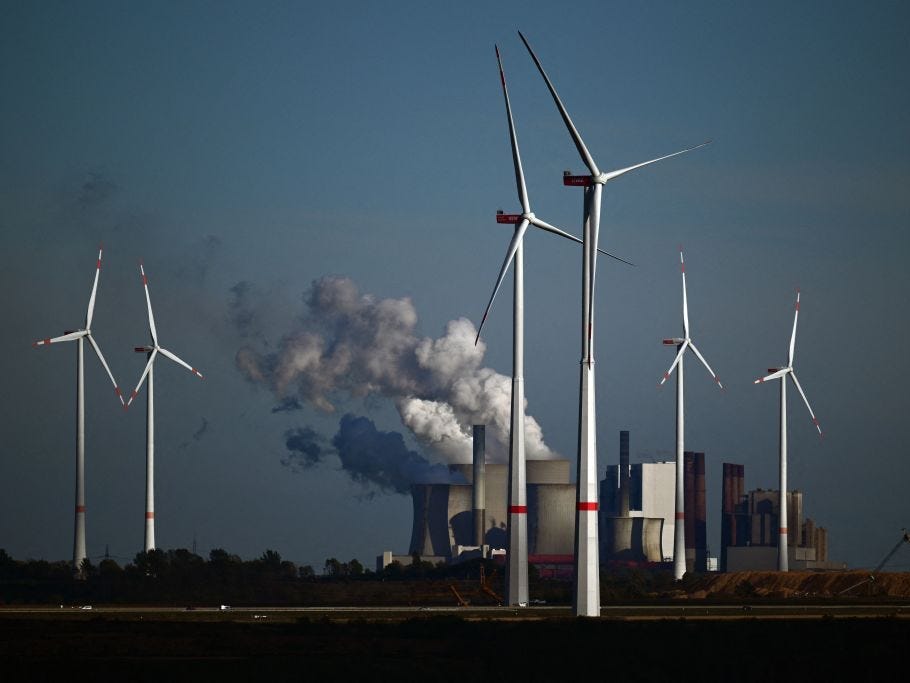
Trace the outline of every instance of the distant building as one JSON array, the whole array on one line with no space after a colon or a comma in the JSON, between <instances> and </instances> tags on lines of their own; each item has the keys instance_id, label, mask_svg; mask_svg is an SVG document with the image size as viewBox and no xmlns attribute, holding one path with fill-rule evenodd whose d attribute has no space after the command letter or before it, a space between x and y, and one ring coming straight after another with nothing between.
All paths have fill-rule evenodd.
<instances>
[{"instance_id":1,"label":"distant building","mask_svg":"<svg viewBox=\"0 0 910 683\"><path fill-rule=\"evenodd\" d=\"M757 489L744 493L744 466L737 464L723 463L723 478L721 524L721 548L720 571L776 570L779 532L780 491ZM788 556L790 569L817 569L842 568L842 564L829 562L827 531L808 518L804 519L802 491L787 491L788 527L792 530L788 535Z\"/></svg>"},{"instance_id":2,"label":"distant building","mask_svg":"<svg viewBox=\"0 0 910 683\"><path fill-rule=\"evenodd\" d=\"M657 556L649 555L648 561L672 562L674 553L676 464L671 461L629 464L622 435L629 432L621 432L620 466L608 465L600 487L601 514L602 562L623 559L623 550L612 541L611 525L622 527L621 523L610 521L627 515L632 518L647 518L655 521L640 527L645 538L637 543L645 547L656 521L661 520L660 551ZM705 477L705 453L686 451L684 455L684 505L686 529L686 571L704 572L708 570ZM629 487L628 512L623 512L621 473L624 467L628 469Z\"/></svg>"}]
</instances>

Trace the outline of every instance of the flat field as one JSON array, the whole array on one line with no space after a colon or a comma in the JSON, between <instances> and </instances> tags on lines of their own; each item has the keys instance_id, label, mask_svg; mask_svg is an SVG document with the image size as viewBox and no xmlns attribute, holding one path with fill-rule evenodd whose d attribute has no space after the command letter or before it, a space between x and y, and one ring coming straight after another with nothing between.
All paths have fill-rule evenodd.
<instances>
[{"instance_id":1,"label":"flat field","mask_svg":"<svg viewBox=\"0 0 910 683\"><path fill-rule=\"evenodd\" d=\"M574 619L566 607L498 608L268 608L102 607L36 606L0 609L0 660L5 680L58 680L61 673L75 680L234 680L267 681L311 679L313 675L432 681L497 680L546 680L583 673L601 678L621 675L624 681L691 680L877 680L905 672L906 643L910 642L910 606L883 602L871 604L655 605L605 607L601 619Z\"/></svg>"}]
</instances>

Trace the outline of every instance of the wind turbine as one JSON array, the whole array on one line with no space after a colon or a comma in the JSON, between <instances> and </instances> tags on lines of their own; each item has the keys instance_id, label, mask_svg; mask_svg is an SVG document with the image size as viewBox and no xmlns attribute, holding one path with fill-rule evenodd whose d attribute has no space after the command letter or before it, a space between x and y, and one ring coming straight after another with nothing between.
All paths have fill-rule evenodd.
<instances>
[{"instance_id":1,"label":"wind turbine","mask_svg":"<svg viewBox=\"0 0 910 683\"><path fill-rule=\"evenodd\" d=\"M800 293L797 289L793 327L790 342L787 366L780 368L768 368L769 374L754 381L755 385L774 379L780 379L780 406L779 507L780 513L778 555L778 571L788 572L788 547L787 484L787 415L786 376L790 377L802 398L808 410L821 439L822 431L818 421L796 376L793 366L795 343L800 301Z\"/></svg>"},{"instance_id":2,"label":"wind turbine","mask_svg":"<svg viewBox=\"0 0 910 683\"><path fill-rule=\"evenodd\" d=\"M184 367L201 379L204 375L171 352L159 345L148 288L148 280L140 261L140 271L147 304L150 335L152 339L152 346L134 347L135 352L148 354L148 361L137 385L126 404L127 409L136 397L144 381L148 378L147 403L147 427L146 496L145 529L144 548L147 553L155 548L154 499L154 391L153 364L159 353L167 358Z\"/></svg>"},{"instance_id":3,"label":"wind turbine","mask_svg":"<svg viewBox=\"0 0 910 683\"><path fill-rule=\"evenodd\" d=\"M593 345L594 290L600 221L601 195L605 184L631 171L686 152L705 146L708 142L667 155L609 172L601 172L589 152L550 80L525 37L519 32L520 37L536 65L548 88L580 156L590 172L589 176L564 176L563 184L584 186L584 220L582 280L582 357L580 365L579 428L579 445L576 510L575 569L573 612L580 616L600 616L598 526L595 380Z\"/></svg>"},{"instance_id":4,"label":"wind turbine","mask_svg":"<svg viewBox=\"0 0 910 683\"><path fill-rule=\"evenodd\" d=\"M685 554L685 518L684 495L684 355L687 349L691 349L713 378L719 388L723 389L721 382L695 345L690 336L684 259L682 250L680 250L680 262L682 278L683 328L685 337L664 339L662 344L676 346L677 354L669 369L660 380L659 385L664 385L676 368L677 375L676 448L676 482L674 541L674 578L679 581L685 573L687 564Z\"/></svg>"},{"instance_id":5,"label":"wind turbine","mask_svg":"<svg viewBox=\"0 0 910 683\"><path fill-rule=\"evenodd\" d=\"M525 435L524 387L523 376L524 321L523 260L523 238L529 224L579 243L581 240L564 231L541 220L531 210L500 53L497 45L495 48L505 103L518 194L522 209L522 214L506 214L498 212L496 218L498 223L515 224L516 227L491 296L480 323L475 341L476 345L496 295L514 259L513 346L512 400L511 404L508 518L508 564L506 576L506 588L508 605L528 605L528 564ZM629 263L609 254L612 258Z\"/></svg>"},{"instance_id":6,"label":"wind turbine","mask_svg":"<svg viewBox=\"0 0 910 683\"><path fill-rule=\"evenodd\" d=\"M100 274L103 250L103 244L99 249L96 266L96 271L87 309L84 328L76 331L67 331L61 336L35 341L33 347L46 346L60 342L77 341L77 382L76 405L77 414L76 455L76 492L73 561L74 570L80 571L82 562L87 556L86 549L85 516L86 511L84 470L85 454L84 393L84 339L88 340L114 387L115 392L123 405L122 394L98 345L91 333L91 327Z\"/></svg>"}]
</instances>

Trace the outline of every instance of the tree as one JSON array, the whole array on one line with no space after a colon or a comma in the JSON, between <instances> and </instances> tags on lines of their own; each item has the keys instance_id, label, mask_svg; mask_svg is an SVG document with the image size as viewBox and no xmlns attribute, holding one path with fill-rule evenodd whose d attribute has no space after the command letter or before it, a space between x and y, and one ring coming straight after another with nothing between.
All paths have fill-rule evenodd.
<instances>
[{"instance_id":1,"label":"tree","mask_svg":"<svg viewBox=\"0 0 910 683\"><path fill-rule=\"evenodd\" d=\"M270 569L277 569L282 564L281 555L276 551L267 549L260 557L260 561Z\"/></svg>"}]
</instances>

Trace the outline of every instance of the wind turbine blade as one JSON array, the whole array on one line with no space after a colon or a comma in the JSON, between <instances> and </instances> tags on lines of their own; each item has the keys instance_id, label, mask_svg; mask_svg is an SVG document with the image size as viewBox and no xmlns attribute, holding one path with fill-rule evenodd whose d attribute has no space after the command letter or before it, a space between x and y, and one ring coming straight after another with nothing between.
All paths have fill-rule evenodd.
<instances>
[{"instance_id":1,"label":"wind turbine blade","mask_svg":"<svg viewBox=\"0 0 910 683\"><path fill-rule=\"evenodd\" d=\"M530 223L535 226L551 233L565 238L583 245L583 240L575 236L541 220L535 216L529 219ZM598 248L598 252L618 261L634 267L635 264L625 260L606 251Z\"/></svg>"},{"instance_id":2,"label":"wind turbine blade","mask_svg":"<svg viewBox=\"0 0 910 683\"><path fill-rule=\"evenodd\" d=\"M629 172L648 165L679 155L683 154L708 145L711 141L710 140L693 147L688 148L663 156L647 161L624 168L605 173L601 177L602 183L616 178Z\"/></svg>"},{"instance_id":3,"label":"wind turbine blade","mask_svg":"<svg viewBox=\"0 0 910 683\"><path fill-rule=\"evenodd\" d=\"M96 271L93 285L88 305L85 326L87 330L90 330L92 321L100 273L103 249L102 245L99 250L96 266Z\"/></svg>"},{"instance_id":4,"label":"wind turbine blade","mask_svg":"<svg viewBox=\"0 0 910 683\"><path fill-rule=\"evenodd\" d=\"M753 382L754 384L763 383L767 381L779 378L785 375L790 372L789 368L784 368L758 379Z\"/></svg>"},{"instance_id":5,"label":"wind turbine blade","mask_svg":"<svg viewBox=\"0 0 910 683\"><path fill-rule=\"evenodd\" d=\"M150 333L154 344L157 348L158 345L156 329L153 314L148 287L147 278L146 273L145 275L143 265L140 261L140 270L147 304L149 324Z\"/></svg>"},{"instance_id":6,"label":"wind turbine blade","mask_svg":"<svg viewBox=\"0 0 910 683\"><path fill-rule=\"evenodd\" d=\"M689 337L689 323L687 301L687 296L685 272L685 268L683 254L682 250L680 250L680 259L682 279L683 301L683 310L684 336L688 339Z\"/></svg>"},{"instance_id":7,"label":"wind turbine blade","mask_svg":"<svg viewBox=\"0 0 910 683\"><path fill-rule=\"evenodd\" d=\"M658 386L663 385L670 377L683 355L689 343L688 341L684 341L680 346L680 348L674 360L669 368L660 381Z\"/></svg>"},{"instance_id":8,"label":"wind turbine blade","mask_svg":"<svg viewBox=\"0 0 910 683\"><path fill-rule=\"evenodd\" d=\"M538 58L521 32L519 30L519 35L530 54L545 82L579 153L583 161L588 168L592 176L599 176L600 172L591 155L585 145L566 109L558 95L552 83L544 70Z\"/></svg>"},{"instance_id":9,"label":"wind turbine blade","mask_svg":"<svg viewBox=\"0 0 910 683\"><path fill-rule=\"evenodd\" d=\"M46 338L42 340L39 340L33 343L34 347L75 340L88 334L87 330L81 330L72 332L53 338Z\"/></svg>"},{"instance_id":10,"label":"wind turbine blade","mask_svg":"<svg viewBox=\"0 0 910 683\"><path fill-rule=\"evenodd\" d=\"M198 370L191 366L187 363L168 350L163 348L158 348L161 354L173 361L183 366L201 379L203 376Z\"/></svg>"},{"instance_id":11,"label":"wind turbine blade","mask_svg":"<svg viewBox=\"0 0 910 683\"><path fill-rule=\"evenodd\" d=\"M503 70L501 57L497 46L494 46L497 58L507 113L511 145L517 188L519 199L525 213L531 212L521 161L516 132L513 119L508 92Z\"/></svg>"},{"instance_id":12,"label":"wind turbine blade","mask_svg":"<svg viewBox=\"0 0 910 683\"><path fill-rule=\"evenodd\" d=\"M91 335L92 334L88 334L87 337L97 356L113 384L115 392L119 399L122 405L124 405L124 400L120 389L98 345Z\"/></svg>"},{"instance_id":13,"label":"wind turbine blade","mask_svg":"<svg viewBox=\"0 0 910 683\"><path fill-rule=\"evenodd\" d=\"M498 291L525 232L529 224L528 219L523 219L516 229L503 262L493 291L488 304L483 315L475 340L475 345L478 343L482 328L486 320L496 295Z\"/></svg>"},{"instance_id":14,"label":"wind turbine blade","mask_svg":"<svg viewBox=\"0 0 910 683\"><path fill-rule=\"evenodd\" d=\"M795 372L791 371L790 376L801 396L809 412L813 422L821 438L822 432L819 423L810 406L806 396L795 374Z\"/></svg>"},{"instance_id":15,"label":"wind turbine blade","mask_svg":"<svg viewBox=\"0 0 910 683\"><path fill-rule=\"evenodd\" d=\"M792 367L793 363L795 346L795 342L799 309L800 293L797 288L797 296L795 306L794 319L793 326L789 348L788 365Z\"/></svg>"},{"instance_id":16,"label":"wind turbine blade","mask_svg":"<svg viewBox=\"0 0 910 683\"><path fill-rule=\"evenodd\" d=\"M158 353L158 349L154 349L151 353L148 361L137 385L135 389L126 403L124 408L128 408L132 402L136 397L150 370Z\"/></svg>"},{"instance_id":17,"label":"wind turbine blade","mask_svg":"<svg viewBox=\"0 0 910 683\"><path fill-rule=\"evenodd\" d=\"M719 388L723 389L723 385L721 383L719 379L705 359L694 344L694 343L690 341L689 344L691 348L698 358L709 372Z\"/></svg>"}]
</instances>

